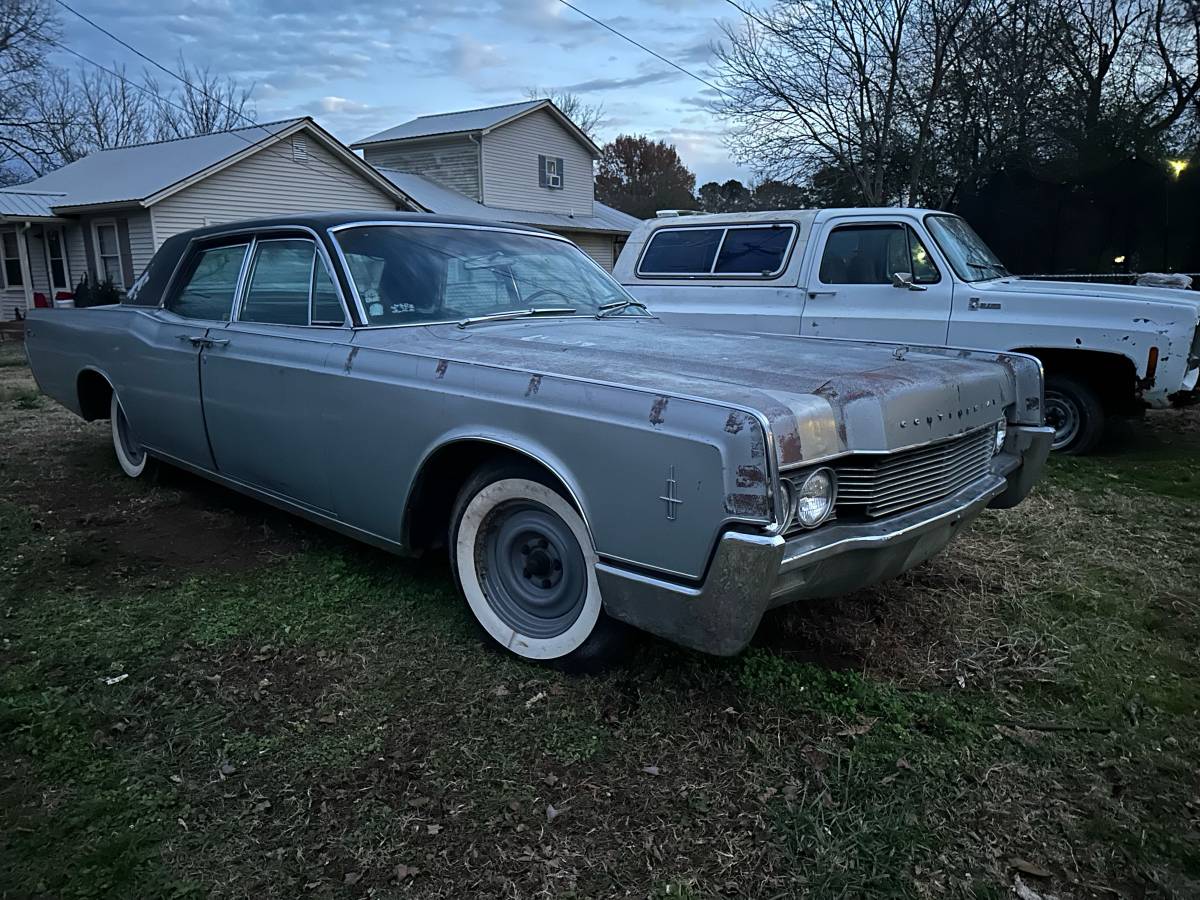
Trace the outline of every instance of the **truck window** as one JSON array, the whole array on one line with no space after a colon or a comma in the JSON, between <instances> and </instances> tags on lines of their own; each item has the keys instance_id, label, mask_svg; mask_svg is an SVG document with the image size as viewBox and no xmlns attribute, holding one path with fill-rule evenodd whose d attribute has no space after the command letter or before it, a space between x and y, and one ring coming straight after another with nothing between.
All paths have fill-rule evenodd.
<instances>
[{"instance_id":1,"label":"truck window","mask_svg":"<svg viewBox=\"0 0 1200 900\"><path fill-rule=\"evenodd\" d=\"M183 275L182 286L166 305L169 310L183 317L213 321L228 321L231 311L235 293L248 244L239 244L208 249L195 253Z\"/></svg>"},{"instance_id":2,"label":"truck window","mask_svg":"<svg viewBox=\"0 0 1200 900\"><path fill-rule=\"evenodd\" d=\"M771 225L766 227L728 228L713 270L717 274L744 274L765 276L775 274L783 268L785 257L795 230L791 225Z\"/></svg>"},{"instance_id":3,"label":"truck window","mask_svg":"<svg viewBox=\"0 0 1200 900\"><path fill-rule=\"evenodd\" d=\"M915 283L937 283L941 277L934 262L916 233L904 224L880 224L839 226L832 231L826 243L819 271L820 282L827 284L891 284L893 274L900 272L910 273Z\"/></svg>"},{"instance_id":4,"label":"truck window","mask_svg":"<svg viewBox=\"0 0 1200 900\"><path fill-rule=\"evenodd\" d=\"M724 233L725 228L665 228L654 232L638 266L639 275L677 275L681 274L704 275L711 273L715 256Z\"/></svg>"}]
</instances>

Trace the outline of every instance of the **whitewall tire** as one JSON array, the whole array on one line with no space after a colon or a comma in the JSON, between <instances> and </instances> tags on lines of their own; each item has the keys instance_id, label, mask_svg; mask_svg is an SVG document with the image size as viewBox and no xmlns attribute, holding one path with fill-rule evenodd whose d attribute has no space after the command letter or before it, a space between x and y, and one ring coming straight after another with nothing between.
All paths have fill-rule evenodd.
<instances>
[{"instance_id":1,"label":"whitewall tire","mask_svg":"<svg viewBox=\"0 0 1200 900\"><path fill-rule=\"evenodd\" d=\"M115 391L112 395L110 410L110 420L114 450L119 464L124 473L131 478L139 478L146 474L151 465L151 459L139 442L122 409Z\"/></svg>"},{"instance_id":2,"label":"whitewall tire","mask_svg":"<svg viewBox=\"0 0 1200 900\"><path fill-rule=\"evenodd\" d=\"M623 638L623 628L603 614L601 596L595 570L597 559L586 525L576 507L532 467L510 465L486 468L471 478L460 494L451 521L451 561L458 584L476 621L493 643L522 658L577 669L594 668L610 662Z\"/></svg>"}]
</instances>

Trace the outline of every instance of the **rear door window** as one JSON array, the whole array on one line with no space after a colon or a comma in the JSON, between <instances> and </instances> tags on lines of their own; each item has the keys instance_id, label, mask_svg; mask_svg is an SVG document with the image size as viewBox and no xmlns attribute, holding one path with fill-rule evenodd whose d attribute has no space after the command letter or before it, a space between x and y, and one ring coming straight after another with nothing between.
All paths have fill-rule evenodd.
<instances>
[{"instance_id":1,"label":"rear door window","mask_svg":"<svg viewBox=\"0 0 1200 900\"><path fill-rule=\"evenodd\" d=\"M183 274L182 286L166 305L167 309L185 318L225 322L229 319L248 245L244 243L201 250L192 256Z\"/></svg>"}]
</instances>

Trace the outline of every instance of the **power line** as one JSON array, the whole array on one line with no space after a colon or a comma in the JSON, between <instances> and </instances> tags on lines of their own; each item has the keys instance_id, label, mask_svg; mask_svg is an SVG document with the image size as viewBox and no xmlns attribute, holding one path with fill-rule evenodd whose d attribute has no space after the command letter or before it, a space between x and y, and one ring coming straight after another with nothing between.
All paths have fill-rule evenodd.
<instances>
[{"instance_id":1,"label":"power line","mask_svg":"<svg viewBox=\"0 0 1200 900\"><path fill-rule=\"evenodd\" d=\"M705 85L728 99L734 99L718 86L616 29L601 20L594 17L566 0L558 0L565 6L616 36L640 49L684 74Z\"/></svg>"},{"instance_id":2,"label":"power line","mask_svg":"<svg viewBox=\"0 0 1200 900\"><path fill-rule=\"evenodd\" d=\"M733 0L725 0L728 4L732 6L744 15L754 20L764 27L770 30L774 30L773 26L764 20L754 12L743 7ZM61 0L56 0L56 2L61 2Z\"/></svg>"},{"instance_id":3,"label":"power line","mask_svg":"<svg viewBox=\"0 0 1200 900\"><path fill-rule=\"evenodd\" d=\"M263 125L237 108L192 83L181 74L165 66L62 0L54 0L57 4L156 68L176 79L189 88L254 127L267 131L269 137L273 137L279 132L271 132ZM127 78L123 75L100 64L56 40L46 37L49 41L69 53L101 69L125 83L186 114L189 110L152 90ZM317 168L324 170L331 177L347 185L351 185L342 171L333 168L314 158L309 160L316 168L294 159L295 163L317 174ZM231 128L227 133L235 134L251 146L256 146L265 140L252 141ZM352 186L360 187L356 181Z\"/></svg>"}]
</instances>

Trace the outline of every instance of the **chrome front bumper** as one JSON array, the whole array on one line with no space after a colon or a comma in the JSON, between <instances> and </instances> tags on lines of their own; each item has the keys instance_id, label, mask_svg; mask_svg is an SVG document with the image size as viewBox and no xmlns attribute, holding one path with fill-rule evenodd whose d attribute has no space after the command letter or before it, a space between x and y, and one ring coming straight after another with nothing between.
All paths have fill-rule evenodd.
<instances>
[{"instance_id":1,"label":"chrome front bumper","mask_svg":"<svg viewBox=\"0 0 1200 900\"><path fill-rule=\"evenodd\" d=\"M1004 452L994 458L993 472L941 501L879 521L849 524L832 524L790 537L728 531L719 542L703 583L684 584L603 562L597 564L597 577L608 615L693 649L720 655L735 655L748 644L767 609L802 599L817 599L849 593L898 575L936 554L987 507L1010 508L1026 496L1043 468L1053 434L1052 428L1013 427Z\"/></svg>"}]
</instances>

